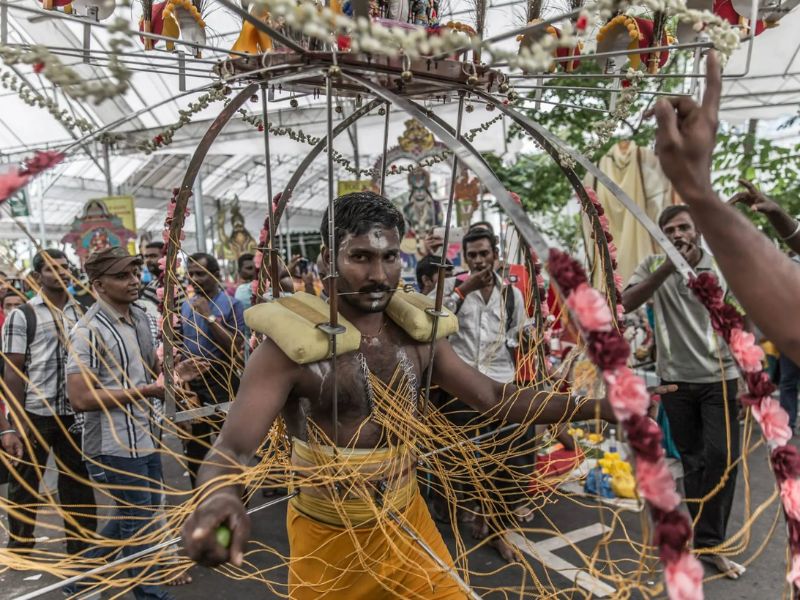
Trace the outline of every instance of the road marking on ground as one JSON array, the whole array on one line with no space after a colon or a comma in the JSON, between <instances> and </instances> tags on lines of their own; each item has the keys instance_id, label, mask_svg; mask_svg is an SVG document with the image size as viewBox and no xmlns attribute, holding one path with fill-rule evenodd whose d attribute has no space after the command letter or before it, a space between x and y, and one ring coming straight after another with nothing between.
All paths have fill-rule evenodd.
<instances>
[{"instance_id":1,"label":"road marking on ground","mask_svg":"<svg viewBox=\"0 0 800 600\"><path fill-rule=\"evenodd\" d=\"M546 567L557 572L564 577L590 592L595 597L602 598L611 596L616 589L555 554L554 551L593 537L601 536L610 529L602 524L598 523L589 526L574 530L565 534L537 542L533 542L520 534L515 532L508 532L507 540L528 556L540 562Z\"/></svg>"}]
</instances>

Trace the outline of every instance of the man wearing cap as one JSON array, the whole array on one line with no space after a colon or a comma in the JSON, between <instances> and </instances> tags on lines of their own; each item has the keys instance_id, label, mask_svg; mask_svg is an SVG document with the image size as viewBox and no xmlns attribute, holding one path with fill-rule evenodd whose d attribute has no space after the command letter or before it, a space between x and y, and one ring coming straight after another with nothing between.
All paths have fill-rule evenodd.
<instances>
[{"instance_id":1,"label":"man wearing cap","mask_svg":"<svg viewBox=\"0 0 800 600\"><path fill-rule=\"evenodd\" d=\"M89 255L84 267L98 300L70 332L70 356L67 368L67 385L69 401L83 423L82 446L90 477L116 504L116 512L100 534L106 540L120 540L119 546L107 545L95 547L85 555L89 560L107 556L119 548L124 556L146 548L134 541L148 532L141 531L150 524L158 522L157 513L161 500L160 482L162 474L161 457L157 451L159 435L153 412L153 398L164 398L164 387L156 382L157 360L145 310L133 304L139 298L141 257L129 255L123 247L111 247ZM172 597L159 586L144 583L147 579L146 569L129 569L130 577L139 582L132 590L137 600L166 600Z\"/></svg>"}]
</instances>

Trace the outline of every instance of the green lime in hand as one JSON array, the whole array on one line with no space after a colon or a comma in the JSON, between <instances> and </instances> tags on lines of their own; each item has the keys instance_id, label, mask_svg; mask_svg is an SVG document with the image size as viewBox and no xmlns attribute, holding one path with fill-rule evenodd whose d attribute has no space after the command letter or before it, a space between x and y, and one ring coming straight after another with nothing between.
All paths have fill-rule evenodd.
<instances>
[{"instance_id":1,"label":"green lime in hand","mask_svg":"<svg viewBox=\"0 0 800 600\"><path fill-rule=\"evenodd\" d=\"M231 542L231 538L232 534L230 528L223 524L218 527L216 531L216 540L219 545L225 548L229 547Z\"/></svg>"}]
</instances>

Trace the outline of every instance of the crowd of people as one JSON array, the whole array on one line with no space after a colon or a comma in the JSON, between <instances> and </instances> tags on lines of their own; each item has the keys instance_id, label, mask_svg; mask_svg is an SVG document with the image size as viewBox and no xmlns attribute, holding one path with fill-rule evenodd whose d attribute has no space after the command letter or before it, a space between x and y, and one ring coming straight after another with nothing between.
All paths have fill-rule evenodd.
<instances>
[{"instance_id":1,"label":"crowd of people","mask_svg":"<svg viewBox=\"0 0 800 600\"><path fill-rule=\"evenodd\" d=\"M521 423L526 432L494 448L513 459L481 468L487 487L503 491L501 499L457 489L457 510L480 538L494 532L491 543L506 561L520 558L506 533L536 517L526 489L536 459L528 449L536 425L615 418L607 400L540 388L520 379L516 360L538 341L525 296L505 275L497 236L488 222L471 225L460 242L463 264L456 270L436 232L425 238L426 255L416 265L417 290L432 299L439 297L459 326L417 331L389 308L402 300L400 243L406 227L402 213L388 200L368 191L341 196L334 204L335 252L325 247L316 262L295 255L277 272L282 296L302 292L325 303L335 287L341 319L359 333L358 347L308 363L291 359L289 347L313 329L282 332L271 322L251 333L243 313L254 303L258 267L252 253L238 256L235 282L224 281L218 259L207 253L188 256L185 285L178 285L175 300L177 333L174 378L180 410L230 403L230 409L192 420L180 435L191 488L203 489L230 476L232 483L214 487L182 527L188 556L203 564L242 563L250 527L238 475L247 470L279 414L283 414L292 446L292 465L316 464L315 444L346 449L345 462L362 450L376 453L382 465L399 465L379 482L381 506L391 506L439 560L409 542L387 549L369 519L368 500L337 485L323 491L304 485L290 501L287 523L290 545L289 594L295 599L320 597L334 583L353 597L379 597L387 590L402 590L407 597L464 598L464 588L448 573L454 564L433 519L448 520L445 496L422 497L413 468L404 463L380 419L380 401L370 377L394 384L384 393L414 414L427 375L435 388L430 401L454 427L470 432L497 430L509 422ZM162 456L165 388L162 370L162 242L150 242L139 256L115 246L91 254L82 266L86 278L77 278L63 251L44 248L32 259L29 294L6 284L2 299L3 398L8 412L0 410L0 438L8 483L8 548L25 557L35 557L38 492L49 459L55 461L66 553L91 562L120 551L123 557L141 550L148 530L160 526L164 507ZM719 202L710 183L710 157L715 138L720 76L712 53L705 99L699 106L688 100L657 103L657 148L663 168L686 204L669 206L657 224L696 273L715 272L730 303L741 309L780 351L781 402L795 425L800 374L800 334L789 310L800 285L798 266L769 243L731 204L739 203L764 214L792 251L800 252L800 223L750 184L728 204ZM649 304L654 320L657 375L669 432L683 467L683 489L694 530L694 544L717 570L735 580L745 569L717 550L727 539L740 455L737 396L739 373L731 354L713 333L708 313L670 260L661 254L646 258L625 285L621 302L628 313ZM132 591L139 600L171 598L165 587L152 583L144 567L134 567L128 575L139 582ZM115 513L99 530L98 495L113 500ZM344 517L332 510L332 494L348 501ZM220 527L232 530L231 544L220 543ZM323 240L328 240L328 214L321 224ZM353 384L337 396L336 383ZM251 334L266 335L251 347ZM73 594L90 580L70 585ZM365 463L346 463L358 472Z\"/></svg>"}]
</instances>

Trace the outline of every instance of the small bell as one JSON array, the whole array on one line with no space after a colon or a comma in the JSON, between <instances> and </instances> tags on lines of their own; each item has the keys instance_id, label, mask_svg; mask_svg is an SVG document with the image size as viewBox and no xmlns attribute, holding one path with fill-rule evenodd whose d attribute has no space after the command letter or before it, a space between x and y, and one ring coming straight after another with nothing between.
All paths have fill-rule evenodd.
<instances>
[{"instance_id":1,"label":"small bell","mask_svg":"<svg viewBox=\"0 0 800 600\"><path fill-rule=\"evenodd\" d=\"M470 75L467 79L467 84L470 86L474 86L478 84L479 80L479 78L475 75Z\"/></svg>"},{"instance_id":2,"label":"small bell","mask_svg":"<svg viewBox=\"0 0 800 600\"><path fill-rule=\"evenodd\" d=\"M328 75L333 78L337 78L341 76L341 68L337 65L333 65L329 67L328 71Z\"/></svg>"},{"instance_id":3,"label":"small bell","mask_svg":"<svg viewBox=\"0 0 800 600\"><path fill-rule=\"evenodd\" d=\"M409 82L413 79L413 73L410 71L406 70L401 73L401 78L404 82L408 83Z\"/></svg>"},{"instance_id":4,"label":"small bell","mask_svg":"<svg viewBox=\"0 0 800 600\"><path fill-rule=\"evenodd\" d=\"M297 108L299 105L299 103L297 99L296 98L292 98L290 101L290 106L293 108Z\"/></svg>"}]
</instances>

